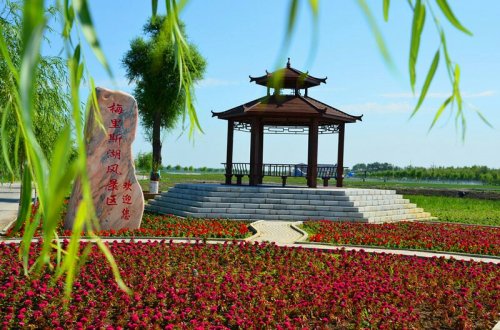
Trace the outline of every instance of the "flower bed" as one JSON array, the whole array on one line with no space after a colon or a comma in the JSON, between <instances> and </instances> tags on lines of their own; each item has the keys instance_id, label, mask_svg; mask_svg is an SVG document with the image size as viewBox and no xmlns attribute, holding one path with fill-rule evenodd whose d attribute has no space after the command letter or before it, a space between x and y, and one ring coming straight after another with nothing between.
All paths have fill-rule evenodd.
<instances>
[{"instance_id":1,"label":"flower bed","mask_svg":"<svg viewBox=\"0 0 500 330\"><path fill-rule=\"evenodd\" d=\"M241 239L251 235L247 222L216 219L186 219L170 215L157 215L145 213L142 220L141 228L133 230L128 229L99 231L97 235L104 237L188 237L211 238L224 238ZM61 223L57 230L59 236L70 236L72 231L63 230L63 224L61 219ZM12 236L12 231L8 231L7 236L12 237L19 237L23 235L21 231ZM37 232L36 236L40 236Z\"/></svg>"},{"instance_id":2,"label":"flower bed","mask_svg":"<svg viewBox=\"0 0 500 330\"><path fill-rule=\"evenodd\" d=\"M22 273L22 268L17 259L17 245L0 243L0 323L3 328L87 328L91 329L148 328L267 328L286 329L328 327L335 328L445 328L449 329L466 328L491 329L499 318L500 308L500 265L431 258L339 251L329 252L244 243L229 243L225 245L149 243L114 243L109 247L122 270L123 277L134 293L130 296L120 291L104 258L94 248L74 285L73 296L66 310L60 297L64 293L62 280L51 284L49 273L40 274L37 278L27 279Z\"/></svg>"},{"instance_id":3,"label":"flower bed","mask_svg":"<svg viewBox=\"0 0 500 330\"><path fill-rule=\"evenodd\" d=\"M404 248L449 251L500 256L500 227L472 226L455 224L410 222L405 222L378 224L363 224L357 223L335 222L325 220L323 221L308 221L303 224L303 229L310 233L309 240L313 242L324 242L336 244L379 246L394 248Z\"/></svg>"}]
</instances>

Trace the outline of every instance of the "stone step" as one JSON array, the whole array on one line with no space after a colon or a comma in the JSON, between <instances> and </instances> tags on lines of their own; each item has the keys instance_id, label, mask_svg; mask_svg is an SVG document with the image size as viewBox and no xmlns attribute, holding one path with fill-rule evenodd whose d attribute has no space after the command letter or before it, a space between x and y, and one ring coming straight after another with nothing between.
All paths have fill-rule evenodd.
<instances>
[{"instance_id":1,"label":"stone step","mask_svg":"<svg viewBox=\"0 0 500 330\"><path fill-rule=\"evenodd\" d=\"M174 191L171 193L163 195L156 198L167 198L169 197L199 202L224 203L254 203L261 204L268 203L283 204L308 205L349 206L372 206L392 204L407 204L409 201L398 197L374 200L350 201L348 196L336 196L332 198L324 199L319 199L315 198L311 199L306 198L294 199L292 194L290 194L291 198L276 198L276 196L256 197L249 198L247 197L238 197L230 196L226 197L220 196L216 197L210 196L181 194Z\"/></svg>"},{"instance_id":2,"label":"stone step","mask_svg":"<svg viewBox=\"0 0 500 330\"><path fill-rule=\"evenodd\" d=\"M288 220L295 221L318 220L323 220L325 219L341 221L370 222L370 223L402 221L431 219L430 213L424 212L413 214L401 214L372 217L366 218L347 216L338 213L336 214L322 212L316 215L293 214L271 210L271 212L261 213L238 213L207 213L196 211L198 212L191 212L186 210L182 210L174 208L162 208L160 209L155 206L151 207L149 204L145 209L151 212L161 211L166 214L174 214L186 217L194 217L203 218L207 217L214 218L227 218L243 220Z\"/></svg>"},{"instance_id":3,"label":"stone step","mask_svg":"<svg viewBox=\"0 0 500 330\"><path fill-rule=\"evenodd\" d=\"M244 198L265 198L288 199L293 199L298 200L302 199L313 200L340 200L338 201L353 200L360 201L373 200L396 199L401 198L401 195L389 194L384 191L377 191L380 193L374 194L359 194L354 191L348 192L347 190L344 195L337 191L331 191L311 190L299 193L295 193L290 191L284 192L278 192L274 190L270 191L260 191L252 188L251 192L239 190L235 191L229 191L215 190L215 191L178 188L177 186L162 194L166 195L174 193L185 195L192 195L206 197Z\"/></svg>"},{"instance_id":4,"label":"stone step","mask_svg":"<svg viewBox=\"0 0 500 330\"><path fill-rule=\"evenodd\" d=\"M241 192L246 193L256 193L260 192L269 193L292 194L304 194L327 195L339 195L343 196L348 195L362 195L366 194L373 195L391 195L395 194L395 190L368 189L350 188L334 188L326 189L285 187L273 186L258 186L256 187L231 185L233 186L212 184L204 184L203 188L199 185L195 187L193 184L185 183L183 184L177 184L171 189L183 189L195 191L207 191L212 193L217 192L230 192L237 193Z\"/></svg>"},{"instance_id":5,"label":"stone step","mask_svg":"<svg viewBox=\"0 0 500 330\"><path fill-rule=\"evenodd\" d=\"M386 222L407 220L430 219L430 215L391 190L324 188L313 189L309 188L269 187L228 186L209 184L179 184L157 197L146 207L147 211L190 217L200 217L240 219L287 220L327 219L335 221Z\"/></svg>"},{"instance_id":6,"label":"stone step","mask_svg":"<svg viewBox=\"0 0 500 330\"><path fill-rule=\"evenodd\" d=\"M290 208L271 208L241 207L215 208L199 207L176 203L171 203L159 200L153 200L149 205L156 207L160 210L165 208L165 210L172 209L194 213L211 214L209 213L218 214L259 214L264 215L268 214L273 215L285 215L316 216L325 216L334 218L339 217L362 218L364 214L357 212L354 210L340 210L333 207L328 207L328 210L311 208L306 210L299 208L290 209Z\"/></svg>"}]
</instances>

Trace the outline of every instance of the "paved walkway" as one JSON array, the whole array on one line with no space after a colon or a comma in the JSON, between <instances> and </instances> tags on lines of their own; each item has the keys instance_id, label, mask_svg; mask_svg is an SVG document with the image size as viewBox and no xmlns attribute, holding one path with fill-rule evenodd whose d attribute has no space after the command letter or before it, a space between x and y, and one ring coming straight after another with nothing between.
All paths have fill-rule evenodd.
<instances>
[{"instance_id":1,"label":"paved walkway","mask_svg":"<svg viewBox=\"0 0 500 330\"><path fill-rule=\"evenodd\" d=\"M10 224L16 219L18 211L18 206L20 194L20 183L14 183L12 184L8 183L2 183L0 186L0 234L7 230Z\"/></svg>"},{"instance_id":2,"label":"paved walkway","mask_svg":"<svg viewBox=\"0 0 500 330\"><path fill-rule=\"evenodd\" d=\"M254 223L251 225L257 230L258 234L251 238L251 241L256 241L261 242L266 241L271 242L282 243L286 244L289 243L293 243L297 241L302 240L304 235L298 231L292 228L292 225L297 225L303 222L277 221L266 221L262 220Z\"/></svg>"}]
</instances>

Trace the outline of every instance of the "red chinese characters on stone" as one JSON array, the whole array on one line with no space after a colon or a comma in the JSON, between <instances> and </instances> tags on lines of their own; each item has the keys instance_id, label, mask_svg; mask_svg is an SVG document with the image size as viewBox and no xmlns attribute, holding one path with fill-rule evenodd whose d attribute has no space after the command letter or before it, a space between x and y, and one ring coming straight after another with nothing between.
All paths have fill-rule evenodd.
<instances>
[{"instance_id":1,"label":"red chinese characters on stone","mask_svg":"<svg viewBox=\"0 0 500 330\"><path fill-rule=\"evenodd\" d=\"M106 198L106 205L111 205L109 206L116 205L117 205L116 196L117 195L112 195Z\"/></svg>"},{"instance_id":2,"label":"red chinese characters on stone","mask_svg":"<svg viewBox=\"0 0 500 330\"><path fill-rule=\"evenodd\" d=\"M126 191L132 191L132 182L131 184L130 180L128 180L124 182L123 185L123 189Z\"/></svg>"},{"instance_id":3,"label":"red chinese characters on stone","mask_svg":"<svg viewBox=\"0 0 500 330\"><path fill-rule=\"evenodd\" d=\"M108 128L120 128L121 126L121 119L111 119L111 126Z\"/></svg>"},{"instance_id":4,"label":"red chinese characters on stone","mask_svg":"<svg viewBox=\"0 0 500 330\"><path fill-rule=\"evenodd\" d=\"M120 200L122 205L127 207L122 209L121 220L127 220L131 219L131 214L128 205L132 205L133 194L132 191L132 183L129 179L120 184L119 185L120 177L116 178L114 177L110 179L106 189L113 194L106 198L106 205L118 205L117 200ZM123 136L119 130L122 128L122 119L116 117L109 119L108 132L108 143L114 143L113 147L107 150L108 161L110 159L121 160L121 144ZM115 161L112 161L113 165L108 163L106 173L113 175L114 174L120 175L122 174L119 169L119 162ZM123 113L123 108L121 104L115 103L111 104L106 108L113 114L119 115Z\"/></svg>"},{"instance_id":5,"label":"red chinese characters on stone","mask_svg":"<svg viewBox=\"0 0 500 330\"><path fill-rule=\"evenodd\" d=\"M129 208L126 208L122 209L122 214L121 219L125 220L129 220L131 216Z\"/></svg>"},{"instance_id":6,"label":"red chinese characters on stone","mask_svg":"<svg viewBox=\"0 0 500 330\"><path fill-rule=\"evenodd\" d=\"M118 146L120 146L122 138L122 135L120 134L111 133L110 132L108 141L114 143L118 143Z\"/></svg>"},{"instance_id":7,"label":"red chinese characters on stone","mask_svg":"<svg viewBox=\"0 0 500 330\"><path fill-rule=\"evenodd\" d=\"M118 189L118 180L116 179L110 179L109 184L108 182L107 190L110 191L117 191Z\"/></svg>"},{"instance_id":8,"label":"red chinese characters on stone","mask_svg":"<svg viewBox=\"0 0 500 330\"><path fill-rule=\"evenodd\" d=\"M118 149L109 149L107 152L108 157L120 160L121 158L121 151Z\"/></svg>"},{"instance_id":9,"label":"red chinese characters on stone","mask_svg":"<svg viewBox=\"0 0 500 330\"><path fill-rule=\"evenodd\" d=\"M115 173L120 175L121 173L119 171L118 164L111 164L113 165L109 165L108 164L106 173Z\"/></svg>"},{"instance_id":10,"label":"red chinese characters on stone","mask_svg":"<svg viewBox=\"0 0 500 330\"><path fill-rule=\"evenodd\" d=\"M107 107L109 111L113 113L120 114L123 112L123 108L121 104L117 104L113 102L113 104Z\"/></svg>"},{"instance_id":11,"label":"red chinese characters on stone","mask_svg":"<svg viewBox=\"0 0 500 330\"><path fill-rule=\"evenodd\" d=\"M128 194L124 194L122 197L122 200L123 204L130 204L128 205L132 204L132 196Z\"/></svg>"}]
</instances>

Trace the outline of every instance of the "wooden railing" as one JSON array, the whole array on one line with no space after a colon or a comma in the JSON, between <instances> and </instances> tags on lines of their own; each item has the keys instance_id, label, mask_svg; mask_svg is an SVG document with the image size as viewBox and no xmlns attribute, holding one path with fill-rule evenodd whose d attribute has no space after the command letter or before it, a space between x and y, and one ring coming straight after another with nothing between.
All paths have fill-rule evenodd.
<instances>
[{"instance_id":1,"label":"wooden railing","mask_svg":"<svg viewBox=\"0 0 500 330\"><path fill-rule=\"evenodd\" d=\"M286 179L289 177L307 177L308 164L273 164L269 163L267 164L262 164L262 176L266 176L281 177L283 181L283 186L286 185ZM230 177L235 176L237 180L237 184L241 184L242 178L244 176L250 175L250 163L232 163L232 167L229 169L226 163L221 163L225 166L226 177L230 183ZM337 179L337 166L328 164L329 165L317 165L317 177L323 179L323 185L328 187L328 180L332 178ZM344 173L346 173L348 168L344 167Z\"/></svg>"}]
</instances>

